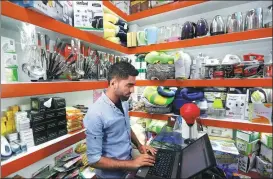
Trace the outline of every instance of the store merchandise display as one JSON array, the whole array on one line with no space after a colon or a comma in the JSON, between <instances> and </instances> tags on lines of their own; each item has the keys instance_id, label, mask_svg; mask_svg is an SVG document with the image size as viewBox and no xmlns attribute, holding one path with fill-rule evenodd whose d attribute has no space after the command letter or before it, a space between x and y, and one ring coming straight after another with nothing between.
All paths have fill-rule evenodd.
<instances>
[{"instance_id":1,"label":"store merchandise display","mask_svg":"<svg viewBox=\"0 0 273 179\"><path fill-rule=\"evenodd\" d=\"M147 67L147 79L154 80L156 79L159 80L173 79L175 75L174 57L173 56L163 52L158 52L154 51L149 53L145 56L145 60L148 64Z\"/></svg>"},{"instance_id":2,"label":"store merchandise display","mask_svg":"<svg viewBox=\"0 0 273 179\"><path fill-rule=\"evenodd\" d=\"M6 46L1 49L6 50L1 53L5 63L2 67L2 82L7 82L18 81L22 72L27 75L32 82L39 81L39 82L57 80L70 80L74 81L83 80L106 80L109 67L115 62L122 61L132 62L129 58L103 52L91 49L90 46L86 46L79 40L75 40L73 39L69 42L65 39L56 38L54 43L47 34L43 34L36 32L35 28L32 29L27 25L21 29L21 44L24 54L20 58L23 62L21 68L17 69L18 64L17 60L17 56L15 52L14 40L8 38L2 37L1 42Z\"/></svg>"},{"instance_id":3,"label":"store merchandise display","mask_svg":"<svg viewBox=\"0 0 273 179\"><path fill-rule=\"evenodd\" d=\"M67 125L67 129L70 134L71 132L79 130L84 128L83 123L84 114L80 109L73 107L66 107L66 113Z\"/></svg>"},{"instance_id":4,"label":"store merchandise display","mask_svg":"<svg viewBox=\"0 0 273 179\"><path fill-rule=\"evenodd\" d=\"M73 14L73 5L71 1L37 1L33 0L29 1L11 0L10 1L26 8L29 8L33 10L48 16L65 23L69 24L69 25L73 26L74 19Z\"/></svg>"},{"instance_id":5,"label":"store merchandise display","mask_svg":"<svg viewBox=\"0 0 273 179\"><path fill-rule=\"evenodd\" d=\"M17 82L18 80L18 63L17 54L15 48L15 40L13 39L1 36L1 66L3 67L1 71L1 81L4 82Z\"/></svg>"},{"instance_id":6,"label":"store merchandise display","mask_svg":"<svg viewBox=\"0 0 273 179\"><path fill-rule=\"evenodd\" d=\"M69 149L55 158L55 163L53 166L48 164L44 166L37 171L35 171L32 175L33 178L77 178L81 179L90 178L94 177L95 173L94 172L94 168L91 168L88 164L86 153L86 143L84 142L80 142L82 143L77 144L74 150L73 149L73 148ZM14 178L24 178L24 176L20 176L18 175Z\"/></svg>"},{"instance_id":7,"label":"store merchandise display","mask_svg":"<svg viewBox=\"0 0 273 179\"><path fill-rule=\"evenodd\" d=\"M129 29L129 27L127 23L115 14L108 11L109 10L104 10L103 19L104 34L104 38L115 43L120 44L124 46L127 46L127 33Z\"/></svg>"},{"instance_id":8,"label":"store merchandise display","mask_svg":"<svg viewBox=\"0 0 273 179\"><path fill-rule=\"evenodd\" d=\"M173 112L175 114L180 115L180 108L187 103L196 103L200 110L200 118L231 119L240 121L249 121L255 123L272 124L272 89L256 88L177 88L170 88L158 86L150 86L146 87L139 102L135 103L133 110L142 110L149 113L157 113L161 114Z\"/></svg>"},{"instance_id":9,"label":"store merchandise display","mask_svg":"<svg viewBox=\"0 0 273 179\"><path fill-rule=\"evenodd\" d=\"M166 4L173 2L175 1L173 0L152 0L154 1L148 0L140 1L134 0L130 0L130 14L132 14L147 10L148 9L153 8Z\"/></svg>"},{"instance_id":10,"label":"store merchandise display","mask_svg":"<svg viewBox=\"0 0 273 179\"><path fill-rule=\"evenodd\" d=\"M68 24L84 31L92 32L93 31L101 31L103 28L103 7L101 1L91 1L93 2L87 1L36 1L32 0L27 2L15 0L10 1L26 8L29 8L33 10L53 18L62 22Z\"/></svg>"},{"instance_id":11,"label":"store merchandise display","mask_svg":"<svg viewBox=\"0 0 273 179\"><path fill-rule=\"evenodd\" d=\"M74 21L74 27L75 27L81 30L91 32L95 30L103 30L103 6L101 1L70 1L73 3Z\"/></svg>"},{"instance_id":12,"label":"store merchandise display","mask_svg":"<svg viewBox=\"0 0 273 179\"><path fill-rule=\"evenodd\" d=\"M119 9L123 12L128 15L129 13L130 15L130 8L129 10L130 5L129 7L130 1L121 1L111 0L111 4L112 3Z\"/></svg>"},{"instance_id":13,"label":"store merchandise display","mask_svg":"<svg viewBox=\"0 0 273 179\"><path fill-rule=\"evenodd\" d=\"M212 36L224 34L228 33L241 32L255 29L266 28L272 26L272 9L272 5L266 9L266 13L263 13L263 8L257 7L259 8L252 9L246 12L244 16L242 12L236 12L227 16L227 21L222 20L225 19L220 15L216 15L209 24L205 18L201 18L196 22L187 21L182 24L173 24L169 26L153 27L155 26L148 27L141 31L137 32L138 36L138 46L148 45L152 44L176 41L203 37L208 36ZM141 2L135 1L132 9L139 9ZM157 1L150 1L155 3ZM137 13L140 10L136 10ZM130 47L135 47L133 46L127 46ZM255 21L252 19L257 19Z\"/></svg>"},{"instance_id":14,"label":"store merchandise display","mask_svg":"<svg viewBox=\"0 0 273 179\"><path fill-rule=\"evenodd\" d=\"M147 63L146 65L142 63L136 63L136 68L140 71L144 73L146 68L146 75L141 76L141 79L146 76L146 79L152 80L156 79L159 80L174 79L172 78L185 80L188 79L214 79L237 78L272 78L272 50L269 54L265 59L265 55L261 54L255 54L251 53L240 56L233 54L226 54L223 59L216 58L210 57L206 55L201 53L196 56L192 58L189 54L183 51L171 52L163 52L153 51L146 54L137 54L136 62L140 62L144 58Z\"/></svg>"}]
</instances>

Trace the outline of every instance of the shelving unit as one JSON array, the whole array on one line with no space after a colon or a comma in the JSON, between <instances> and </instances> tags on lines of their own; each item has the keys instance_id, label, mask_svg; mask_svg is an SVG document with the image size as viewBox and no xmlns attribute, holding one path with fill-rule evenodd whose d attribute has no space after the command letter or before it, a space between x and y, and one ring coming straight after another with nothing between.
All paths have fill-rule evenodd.
<instances>
[{"instance_id":1,"label":"shelving unit","mask_svg":"<svg viewBox=\"0 0 273 179\"><path fill-rule=\"evenodd\" d=\"M100 89L107 88L108 84L106 81L83 81L77 82L67 81L63 81L61 82L38 82L22 83L6 84L2 84L1 98L7 98L16 97L29 96L38 95L49 94L60 93L71 92L89 90Z\"/></svg>"},{"instance_id":2,"label":"shelving unit","mask_svg":"<svg viewBox=\"0 0 273 179\"><path fill-rule=\"evenodd\" d=\"M61 82L42 82L22 83L6 84L2 84L2 88L1 97L4 98L18 97L27 96L39 95L59 93L71 92L88 90L101 89L107 88L108 84L107 81L81 81L77 82L67 81L63 81ZM264 87L272 87L272 79L226 79L222 80L218 79L213 79L209 80L167 80L163 81L153 80L137 80L136 86L166 86L187 87L257 87L255 86Z\"/></svg>"},{"instance_id":3,"label":"shelving unit","mask_svg":"<svg viewBox=\"0 0 273 179\"><path fill-rule=\"evenodd\" d=\"M272 79L217 79L199 80L195 80L189 79L191 80L167 80L163 81L155 80L137 80L136 85L137 86L167 86L186 87L258 87L256 86L263 87L272 87Z\"/></svg>"},{"instance_id":4,"label":"shelving unit","mask_svg":"<svg viewBox=\"0 0 273 179\"><path fill-rule=\"evenodd\" d=\"M210 126L226 128L243 130L250 131L264 132L268 133L272 133L273 131L272 125L253 123L252 123L248 121L244 121L231 119L219 119L205 118L200 120L201 124L205 126ZM148 118L160 120L169 120L167 119L175 114L150 114L145 112L135 111L130 111L129 114L131 116L144 118Z\"/></svg>"},{"instance_id":5,"label":"shelving unit","mask_svg":"<svg viewBox=\"0 0 273 179\"><path fill-rule=\"evenodd\" d=\"M272 28L267 28L235 33L184 40L179 41L139 47L129 48L113 43L91 33L85 32L51 18L47 16L31 10L19 6L7 1L1 1L1 15L10 18L29 23L51 31L79 39L103 48L125 54L131 54L144 53L152 51L165 50L169 50L192 47L221 44L232 42L238 42L269 38L273 36ZM64 81L58 82L48 82L1 84L1 98L8 98L28 96L49 94L101 89L108 87L107 81L80 81L76 82ZM6 177L13 173L18 171L67 147L85 138L85 131L83 130L73 134L69 134L40 145L33 147L27 152L11 158L9 160L1 162L2 172L0 177ZM200 7L196 10L200 12L201 6L206 8L206 10L210 10L215 9L215 2L206 0L194 1L179 1L143 11L129 16L114 6L109 0L102 2L106 7L114 12L129 23L137 23L143 25L147 25L147 23L153 19L158 23L161 19L159 18L168 14L168 17L174 17L172 13L184 10L183 14L193 10L189 9ZM268 87L272 88L272 79L212 79L210 80L169 80L163 81L141 80L137 80L136 86L166 86L189 87ZM272 125L259 124L228 119L213 119L207 118L201 120L202 125L244 130L273 133ZM174 114L150 114L143 112L132 111L128 114L131 116L149 118L162 120L166 120ZM227 7L226 3L235 5L246 2L221 2L221 8Z\"/></svg>"},{"instance_id":6,"label":"shelving unit","mask_svg":"<svg viewBox=\"0 0 273 179\"><path fill-rule=\"evenodd\" d=\"M208 36L199 38L183 40L178 41L151 45L132 48L128 48L128 53L131 54L146 53L151 51L170 50L182 48L201 46L208 45L220 44L232 42L236 42L250 40L265 38L272 38L273 34L272 29L270 28L262 28L264 29L259 29L255 30L240 32L227 34L212 36Z\"/></svg>"},{"instance_id":7,"label":"shelving unit","mask_svg":"<svg viewBox=\"0 0 273 179\"><path fill-rule=\"evenodd\" d=\"M72 134L67 134L65 135L37 146L32 147L25 153L20 154L16 156L14 156L9 159L5 161L1 161L1 178L2 178L6 177L15 172L20 170L49 156L71 145L84 139L85 139L85 129L80 131L79 131Z\"/></svg>"},{"instance_id":8,"label":"shelving unit","mask_svg":"<svg viewBox=\"0 0 273 179\"><path fill-rule=\"evenodd\" d=\"M72 37L77 38L84 41L100 46L120 52L127 54L127 48L109 41L105 39L102 37L100 37L88 32L82 31L69 25L56 20L52 18L37 12L22 7L10 2L6 1L1 1L1 12L3 16L5 16L18 20L32 24L52 31L66 35Z\"/></svg>"}]
</instances>

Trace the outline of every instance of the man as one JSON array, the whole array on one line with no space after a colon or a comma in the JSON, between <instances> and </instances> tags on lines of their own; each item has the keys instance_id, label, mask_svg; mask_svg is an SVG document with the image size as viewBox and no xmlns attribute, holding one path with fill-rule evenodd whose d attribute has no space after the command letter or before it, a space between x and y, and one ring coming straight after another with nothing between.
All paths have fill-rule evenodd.
<instances>
[{"instance_id":1,"label":"man","mask_svg":"<svg viewBox=\"0 0 273 179\"><path fill-rule=\"evenodd\" d=\"M130 126L130 121L128 113L129 106L127 101L132 93L134 92L134 88L136 81L136 77L138 73L134 66L127 62L118 62L111 66L108 73L108 84L109 86L105 93L103 92L101 97L94 103L90 107L84 119L84 125L86 129L87 155L89 163L92 167L96 168L95 173L98 178L124 178L128 174L127 172L131 170L135 170L142 166L153 166L155 162L154 156L157 150L149 146L142 145L138 140ZM141 153L136 159L132 160L131 151L132 153L131 140ZM152 155L147 154L149 151Z\"/></svg>"}]
</instances>

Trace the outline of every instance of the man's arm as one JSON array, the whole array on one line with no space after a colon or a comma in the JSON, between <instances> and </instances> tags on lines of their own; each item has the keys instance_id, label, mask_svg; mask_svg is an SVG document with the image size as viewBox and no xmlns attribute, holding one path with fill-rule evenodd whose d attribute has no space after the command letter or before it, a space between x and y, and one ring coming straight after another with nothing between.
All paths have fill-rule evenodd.
<instances>
[{"instance_id":1,"label":"man's arm","mask_svg":"<svg viewBox=\"0 0 273 179\"><path fill-rule=\"evenodd\" d=\"M142 146L142 145L139 141L132 129L131 130L131 140L136 147L138 148Z\"/></svg>"},{"instance_id":2,"label":"man's arm","mask_svg":"<svg viewBox=\"0 0 273 179\"><path fill-rule=\"evenodd\" d=\"M95 168L106 169L114 170L119 169L131 170L136 169L142 166L153 166L153 165L155 161L154 157L152 157L146 154L147 155L141 155L137 158L134 160L127 161L117 160L105 157L102 156L102 151L103 129L103 123L99 116L94 114L88 113L85 117L84 121L84 125L86 129L87 156L88 160L90 166Z\"/></svg>"}]
</instances>

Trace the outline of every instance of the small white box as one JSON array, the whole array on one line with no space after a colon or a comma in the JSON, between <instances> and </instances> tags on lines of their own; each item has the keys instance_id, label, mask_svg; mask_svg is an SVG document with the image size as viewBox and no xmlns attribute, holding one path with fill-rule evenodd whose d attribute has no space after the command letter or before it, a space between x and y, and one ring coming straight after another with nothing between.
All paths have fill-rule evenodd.
<instances>
[{"instance_id":1,"label":"small white box","mask_svg":"<svg viewBox=\"0 0 273 179\"><path fill-rule=\"evenodd\" d=\"M245 115L246 94L227 94L226 105L226 116L229 118L243 120L245 119Z\"/></svg>"},{"instance_id":2,"label":"small white box","mask_svg":"<svg viewBox=\"0 0 273 179\"><path fill-rule=\"evenodd\" d=\"M17 52L15 50L15 40L13 39L1 36L1 52L4 53L13 53Z\"/></svg>"},{"instance_id":3,"label":"small white box","mask_svg":"<svg viewBox=\"0 0 273 179\"><path fill-rule=\"evenodd\" d=\"M273 151L273 150L267 147L266 145L262 144L261 147L260 152L260 156L264 159L272 163L273 163L272 157L273 157L272 155Z\"/></svg>"},{"instance_id":4,"label":"small white box","mask_svg":"<svg viewBox=\"0 0 273 179\"><path fill-rule=\"evenodd\" d=\"M225 137L226 138L233 138L233 130L231 129L223 128L215 127L207 126L207 132L209 136Z\"/></svg>"}]
</instances>

